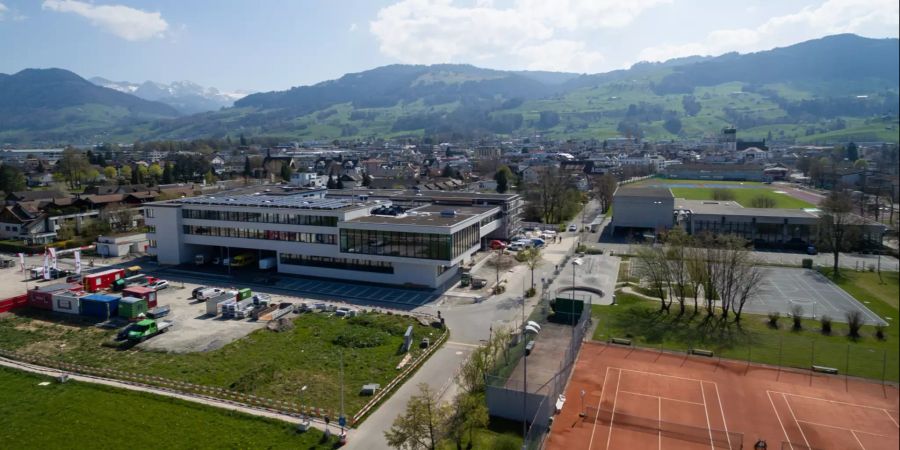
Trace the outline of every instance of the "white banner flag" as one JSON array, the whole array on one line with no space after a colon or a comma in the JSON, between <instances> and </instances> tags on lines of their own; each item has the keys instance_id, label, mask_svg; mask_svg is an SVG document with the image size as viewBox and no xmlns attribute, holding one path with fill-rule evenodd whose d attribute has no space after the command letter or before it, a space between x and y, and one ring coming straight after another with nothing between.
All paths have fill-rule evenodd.
<instances>
[{"instance_id":1,"label":"white banner flag","mask_svg":"<svg viewBox=\"0 0 900 450\"><path fill-rule=\"evenodd\" d=\"M26 267L25 262L24 253L18 253L20 265L21 265L21 269L23 273L26 271Z\"/></svg>"},{"instance_id":2,"label":"white banner flag","mask_svg":"<svg viewBox=\"0 0 900 450\"><path fill-rule=\"evenodd\" d=\"M51 264L53 269L58 269L58 259L56 250L53 246L48 249L49 251L51 260Z\"/></svg>"},{"instance_id":3,"label":"white banner flag","mask_svg":"<svg viewBox=\"0 0 900 450\"><path fill-rule=\"evenodd\" d=\"M45 252L44 256L43 267L43 276L44 280L49 280L51 279L50 275L49 260L49 253Z\"/></svg>"},{"instance_id":4,"label":"white banner flag","mask_svg":"<svg viewBox=\"0 0 900 450\"><path fill-rule=\"evenodd\" d=\"M81 263L81 259L80 250L75 250L74 254L75 270L75 274L81 274L82 267Z\"/></svg>"}]
</instances>

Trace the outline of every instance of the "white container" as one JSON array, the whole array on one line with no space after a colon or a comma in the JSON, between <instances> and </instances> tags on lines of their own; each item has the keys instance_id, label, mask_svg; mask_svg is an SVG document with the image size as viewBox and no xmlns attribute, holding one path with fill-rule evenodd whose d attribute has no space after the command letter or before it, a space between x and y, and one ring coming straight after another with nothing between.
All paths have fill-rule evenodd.
<instances>
[{"instance_id":1,"label":"white container","mask_svg":"<svg viewBox=\"0 0 900 450\"><path fill-rule=\"evenodd\" d=\"M62 292L52 295L52 311L71 314L79 314L80 308L80 298L85 294L76 293L69 291L62 291Z\"/></svg>"}]
</instances>

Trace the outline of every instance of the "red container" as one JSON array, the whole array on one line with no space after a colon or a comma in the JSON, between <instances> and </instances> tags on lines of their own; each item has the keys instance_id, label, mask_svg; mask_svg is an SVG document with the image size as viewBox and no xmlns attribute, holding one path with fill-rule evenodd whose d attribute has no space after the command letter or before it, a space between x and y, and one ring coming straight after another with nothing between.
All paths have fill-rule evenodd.
<instances>
[{"instance_id":1,"label":"red container","mask_svg":"<svg viewBox=\"0 0 900 450\"><path fill-rule=\"evenodd\" d=\"M122 292L123 297L133 297L146 300L148 304L148 308L153 308L157 306L157 293L155 290L141 286L132 286L124 289Z\"/></svg>"},{"instance_id":2,"label":"red container","mask_svg":"<svg viewBox=\"0 0 900 450\"><path fill-rule=\"evenodd\" d=\"M28 294L23 294L21 295L1 300L0 301L0 313L7 312L14 309L27 305L28 301Z\"/></svg>"},{"instance_id":3,"label":"red container","mask_svg":"<svg viewBox=\"0 0 900 450\"><path fill-rule=\"evenodd\" d=\"M111 287L114 282L125 277L125 269L111 269L106 271L85 275L83 279L84 289L89 292L94 292Z\"/></svg>"},{"instance_id":4,"label":"red container","mask_svg":"<svg viewBox=\"0 0 900 450\"><path fill-rule=\"evenodd\" d=\"M33 307L48 310L52 310L53 305L52 298L53 294L62 291L79 288L79 284L62 283L58 284L36 287L28 291L28 304Z\"/></svg>"}]
</instances>

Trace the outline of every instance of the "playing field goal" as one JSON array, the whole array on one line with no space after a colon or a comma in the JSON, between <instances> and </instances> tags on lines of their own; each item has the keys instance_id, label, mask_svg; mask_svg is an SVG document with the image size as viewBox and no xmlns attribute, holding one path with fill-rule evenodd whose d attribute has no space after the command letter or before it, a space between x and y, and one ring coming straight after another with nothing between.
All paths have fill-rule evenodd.
<instances>
[{"instance_id":1,"label":"playing field goal","mask_svg":"<svg viewBox=\"0 0 900 450\"><path fill-rule=\"evenodd\" d=\"M595 422L617 429L626 429L653 434L668 438L684 441L694 442L706 445L711 444L712 448L738 450L743 448L743 434L739 433L693 426L663 421L654 418L642 417L624 413L617 410L614 415L611 410L592 407L586 407L584 421Z\"/></svg>"}]
</instances>

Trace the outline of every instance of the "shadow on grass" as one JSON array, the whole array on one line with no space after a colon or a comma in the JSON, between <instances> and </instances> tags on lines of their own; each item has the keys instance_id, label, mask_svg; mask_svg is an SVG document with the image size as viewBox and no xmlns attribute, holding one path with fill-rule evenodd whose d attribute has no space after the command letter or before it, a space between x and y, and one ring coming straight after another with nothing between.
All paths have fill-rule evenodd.
<instances>
[{"instance_id":1,"label":"shadow on grass","mask_svg":"<svg viewBox=\"0 0 900 450\"><path fill-rule=\"evenodd\" d=\"M724 320L718 316L710 316L704 311L695 312L689 309L683 316L674 311L669 313L649 308L634 307L614 316L612 320L612 327L622 330L630 330L625 336L652 345L673 346L684 349L700 346L716 349L724 349L748 345L754 343L754 334L730 319Z\"/></svg>"}]
</instances>

